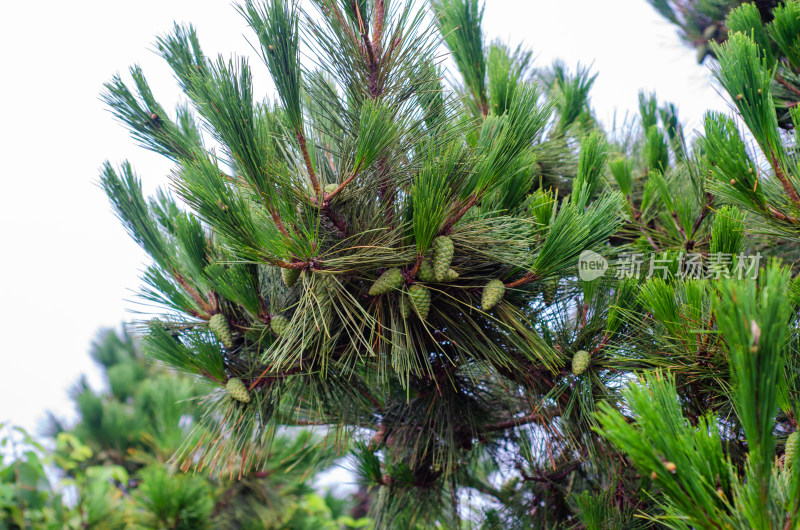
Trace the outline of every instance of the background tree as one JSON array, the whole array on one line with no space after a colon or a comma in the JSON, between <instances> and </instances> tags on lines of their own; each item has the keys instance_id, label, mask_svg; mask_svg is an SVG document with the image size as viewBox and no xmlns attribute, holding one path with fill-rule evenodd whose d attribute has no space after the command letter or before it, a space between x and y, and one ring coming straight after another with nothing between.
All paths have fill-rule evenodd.
<instances>
[{"instance_id":1,"label":"background tree","mask_svg":"<svg viewBox=\"0 0 800 530\"><path fill-rule=\"evenodd\" d=\"M261 470L232 477L209 473L185 474L169 461L202 415L198 396L208 390L192 380L146 362L135 342L127 335L104 330L92 346L91 355L101 368L108 390L97 392L81 379L72 392L80 420L70 427L51 415L49 431L55 450L50 451L28 438L16 441L20 448L12 452L2 471L6 505L0 527L7 528L341 528L364 527L366 520L357 522L348 516L349 503L332 495L321 496L313 487L314 478L331 464L332 451L318 445L315 437L301 428L278 436ZM45 468L60 482L52 489ZM10 431L3 439L5 445L15 439Z\"/></svg>"}]
</instances>

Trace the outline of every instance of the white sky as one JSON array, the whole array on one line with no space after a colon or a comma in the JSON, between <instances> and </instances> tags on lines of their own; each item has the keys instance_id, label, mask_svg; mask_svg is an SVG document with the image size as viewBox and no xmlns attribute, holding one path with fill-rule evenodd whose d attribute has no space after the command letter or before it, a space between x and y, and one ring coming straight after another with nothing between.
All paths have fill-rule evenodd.
<instances>
[{"instance_id":1,"label":"white sky","mask_svg":"<svg viewBox=\"0 0 800 530\"><path fill-rule=\"evenodd\" d=\"M99 167L106 158L116 163L128 157L134 164L148 192L165 183L169 163L135 145L124 128L117 124L98 99L103 82L137 62L142 66L158 99L168 109L177 102L178 90L166 65L151 51L155 36L169 31L174 20L195 24L206 54L252 54L247 26L228 1L142 0L131 2L42 0L7 2L0 18L0 49L2 53L0 156L5 160L0 194L0 420L33 429L48 408L63 416L73 412L65 392L81 373L96 373L86 352L97 329L132 318L133 296L146 256L126 235L97 184ZM534 51L538 65L548 65L555 58L563 58L568 65L589 64L600 74L590 97L600 119L609 125L614 114L636 113L638 90L656 91L661 101L675 102L687 133L699 128L704 110L729 108L712 87L707 67L696 65L695 53L679 43L674 28L662 20L644 0L486 0L485 26L489 40L498 37L514 45L522 41ZM257 58L252 56L257 89L268 95L272 85Z\"/></svg>"}]
</instances>

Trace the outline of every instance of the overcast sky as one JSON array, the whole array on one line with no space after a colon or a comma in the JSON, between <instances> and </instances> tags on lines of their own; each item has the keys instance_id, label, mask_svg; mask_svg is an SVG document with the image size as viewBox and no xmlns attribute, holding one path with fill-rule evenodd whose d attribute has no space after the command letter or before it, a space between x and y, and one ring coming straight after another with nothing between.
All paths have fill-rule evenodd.
<instances>
[{"instance_id":1,"label":"overcast sky","mask_svg":"<svg viewBox=\"0 0 800 530\"><path fill-rule=\"evenodd\" d=\"M0 423L7 421L33 429L47 408L65 416L73 413L65 392L81 373L89 373L100 384L86 351L98 328L131 319L138 276L148 259L126 235L96 183L102 161L131 159L148 192L165 183L170 164L137 146L97 99L103 83L135 62L142 66L159 101L169 109L180 97L167 66L151 51L155 36L170 30L173 21L194 23L207 54L252 54L247 26L228 1L166 0L139 0L131 2L45 0L36 2L8 2L0 19L0 47L2 54L0 153L5 161L0 188L0 325ZM615 114L636 113L638 90L656 91L660 99L675 102L687 132L698 128L705 109L727 110L728 106L713 87L706 67L697 65L694 52L681 45L672 26L663 21L644 0L486 0L485 27L489 39L500 38L514 45L522 41L533 50L539 66L561 57L568 65L591 64L599 74L590 98L600 120L608 125ZM257 58L253 57L256 90L269 95L272 85Z\"/></svg>"}]
</instances>

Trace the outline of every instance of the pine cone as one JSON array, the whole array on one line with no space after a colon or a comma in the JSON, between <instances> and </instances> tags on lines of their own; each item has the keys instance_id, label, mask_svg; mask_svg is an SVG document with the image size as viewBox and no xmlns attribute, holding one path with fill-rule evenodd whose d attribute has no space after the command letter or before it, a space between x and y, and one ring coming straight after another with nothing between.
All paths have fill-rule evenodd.
<instances>
[{"instance_id":1,"label":"pine cone","mask_svg":"<svg viewBox=\"0 0 800 530\"><path fill-rule=\"evenodd\" d=\"M227 348L233 348L233 341L231 332L227 320L221 313L216 313L208 320L208 327L219 341Z\"/></svg>"},{"instance_id":2,"label":"pine cone","mask_svg":"<svg viewBox=\"0 0 800 530\"><path fill-rule=\"evenodd\" d=\"M502 281L498 279L493 279L486 284L483 291L481 305L483 311L487 311L493 308L502 300L505 291L505 287Z\"/></svg>"},{"instance_id":3,"label":"pine cone","mask_svg":"<svg viewBox=\"0 0 800 530\"><path fill-rule=\"evenodd\" d=\"M404 279L402 272L399 268L392 268L387 270L374 282L369 291L369 296L374 296L386 293L399 288L402 286Z\"/></svg>"},{"instance_id":4,"label":"pine cone","mask_svg":"<svg viewBox=\"0 0 800 530\"><path fill-rule=\"evenodd\" d=\"M315 287L316 292L322 295L334 296L338 288L337 281L332 274L326 274L323 273L315 275L316 280Z\"/></svg>"},{"instance_id":5,"label":"pine cone","mask_svg":"<svg viewBox=\"0 0 800 530\"><path fill-rule=\"evenodd\" d=\"M548 306L553 304L556 298L558 290L559 282L553 282L546 285L542 288L542 294L543 302Z\"/></svg>"},{"instance_id":6,"label":"pine cone","mask_svg":"<svg viewBox=\"0 0 800 530\"><path fill-rule=\"evenodd\" d=\"M405 319L409 318L411 313L411 305L404 292L399 299L399 309L401 316Z\"/></svg>"},{"instance_id":7,"label":"pine cone","mask_svg":"<svg viewBox=\"0 0 800 530\"><path fill-rule=\"evenodd\" d=\"M422 320L426 319L430 310L431 300L431 295L429 289L419 284L414 284L409 290L409 296L417 313Z\"/></svg>"},{"instance_id":8,"label":"pine cone","mask_svg":"<svg viewBox=\"0 0 800 530\"><path fill-rule=\"evenodd\" d=\"M334 183L330 184L327 184L324 189L325 196L326 195L328 195L334 192L338 187L338 185Z\"/></svg>"},{"instance_id":9,"label":"pine cone","mask_svg":"<svg viewBox=\"0 0 800 530\"><path fill-rule=\"evenodd\" d=\"M580 375L584 373L589 366L591 358L589 352L585 350L578 350L574 355L572 359L572 371L574 375Z\"/></svg>"},{"instance_id":10,"label":"pine cone","mask_svg":"<svg viewBox=\"0 0 800 530\"><path fill-rule=\"evenodd\" d=\"M281 275L283 281L287 287L293 287L299 278L301 273L301 269L295 269L281 268Z\"/></svg>"},{"instance_id":11,"label":"pine cone","mask_svg":"<svg viewBox=\"0 0 800 530\"><path fill-rule=\"evenodd\" d=\"M432 261L428 259L422 261L421 265L418 272L417 277L420 281L427 282L432 282L436 280Z\"/></svg>"},{"instance_id":12,"label":"pine cone","mask_svg":"<svg viewBox=\"0 0 800 530\"><path fill-rule=\"evenodd\" d=\"M232 378L227 381L226 386L227 393L235 400L245 403L249 403L251 399L247 389L242 381L237 378Z\"/></svg>"},{"instance_id":13,"label":"pine cone","mask_svg":"<svg viewBox=\"0 0 800 530\"><path fill-rule=\"evenodd\" d=\"M276 315L271 318L271 325L274 332L279 337L283 336L289 327L289 320L284 316L280 315Z\"/></svg>"},{"instance_id":14,"label":"pine cone","mask_svg":"<svg viewBox=\"0 0 800 530\"><path fill-rule=\"evenodd\" d=\"M442 279L443 282L449 282L457 280L459 277L459 273L450 267L445 273Z\"/></svg>"},{"instance_id":15,"label":"pine cone","mask_svg":"<svg viewBox=\"0 0 800 530\"><path fill-rule=\"evenodd\" d=\"M515 476L504 482L500 489L499 493L501 498L506 499L514 495L516 488L520 481L519 477Z\"/></svg>"},{"instance_id":16,"label":"pine cone","mask_svg":"<svg viewBox=\"0 0 800 530\"><path fill-rule=\"evenodd\" d=\"M451 239L446 236L440 236L433 240L433 265L436 279L442 281L447 271L450 267L454 253L454 245Z\"/></svg>"},{"instance_id":17,"label":"pine cone","mask_svg":"<svg viewBox=\"0 0 800 530\"><path fill-rule=\"evenodd\" d=\"M795 456L796 456L798 447L798 442L800 441L799 434L800 431L795 431L790 434L786 441L784 459L784 469L788 470L791 469L792 464Z\"/></svg>"}]
</instances>

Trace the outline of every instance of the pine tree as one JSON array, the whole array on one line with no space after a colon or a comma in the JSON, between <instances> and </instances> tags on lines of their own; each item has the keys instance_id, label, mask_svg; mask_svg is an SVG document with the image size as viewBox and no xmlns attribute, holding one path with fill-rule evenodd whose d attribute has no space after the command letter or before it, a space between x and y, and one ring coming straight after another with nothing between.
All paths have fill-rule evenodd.
<instances>
[{"instance_id":1,"label":"pine tree","mask_svg":"<svg viewBox=\"0 0 800 530\"><path fill-rule=\"evenodd\" d=\"M293 1L269 0L240 4L278 91L279 103L257 102L247 61L205 57L194 28L179 26L156 42L191 103L170 117L154 98L141 70L132 68L133 88L116 77L106 87L105 100L142 145L173 160L173 191L146 200L130 163L104 167L101 180L119 218L155 262L145 274L144 299L164 306L165 314L143 326L148 355L214 385L197 433L188 436L177 458L187 467L250 471L264 466L278 428L319 424L332 443L353 439L355 466L377 528L557 528L631 528L656 523L671 528L799 528L800 466L785 466L785 441L797 429L798 367L794 329L797 312L788 269L771 262L757 280L731 279L751 254L765 247L789 258L798 233L796 139L782 134L772 90L775 72L759 41L740 32L712 50L719 59L718 76L756 142L763 164L727 115L708 114L703 137L688 146L674 106L642 93L638 123L632 130L603 132L592 117L588 95L595 77L586 69L534 68L528 50L485 41L478 0L432 0L433 24L409 2L313 0L319 16L305 15ZM616 273L584 281L576 266L592 250L618 267ZM457 71L448 77L436 57L439 44L448 47ZM300 39L317 59L312 70L301 64Z\"/></svg>"}]
</instances>

